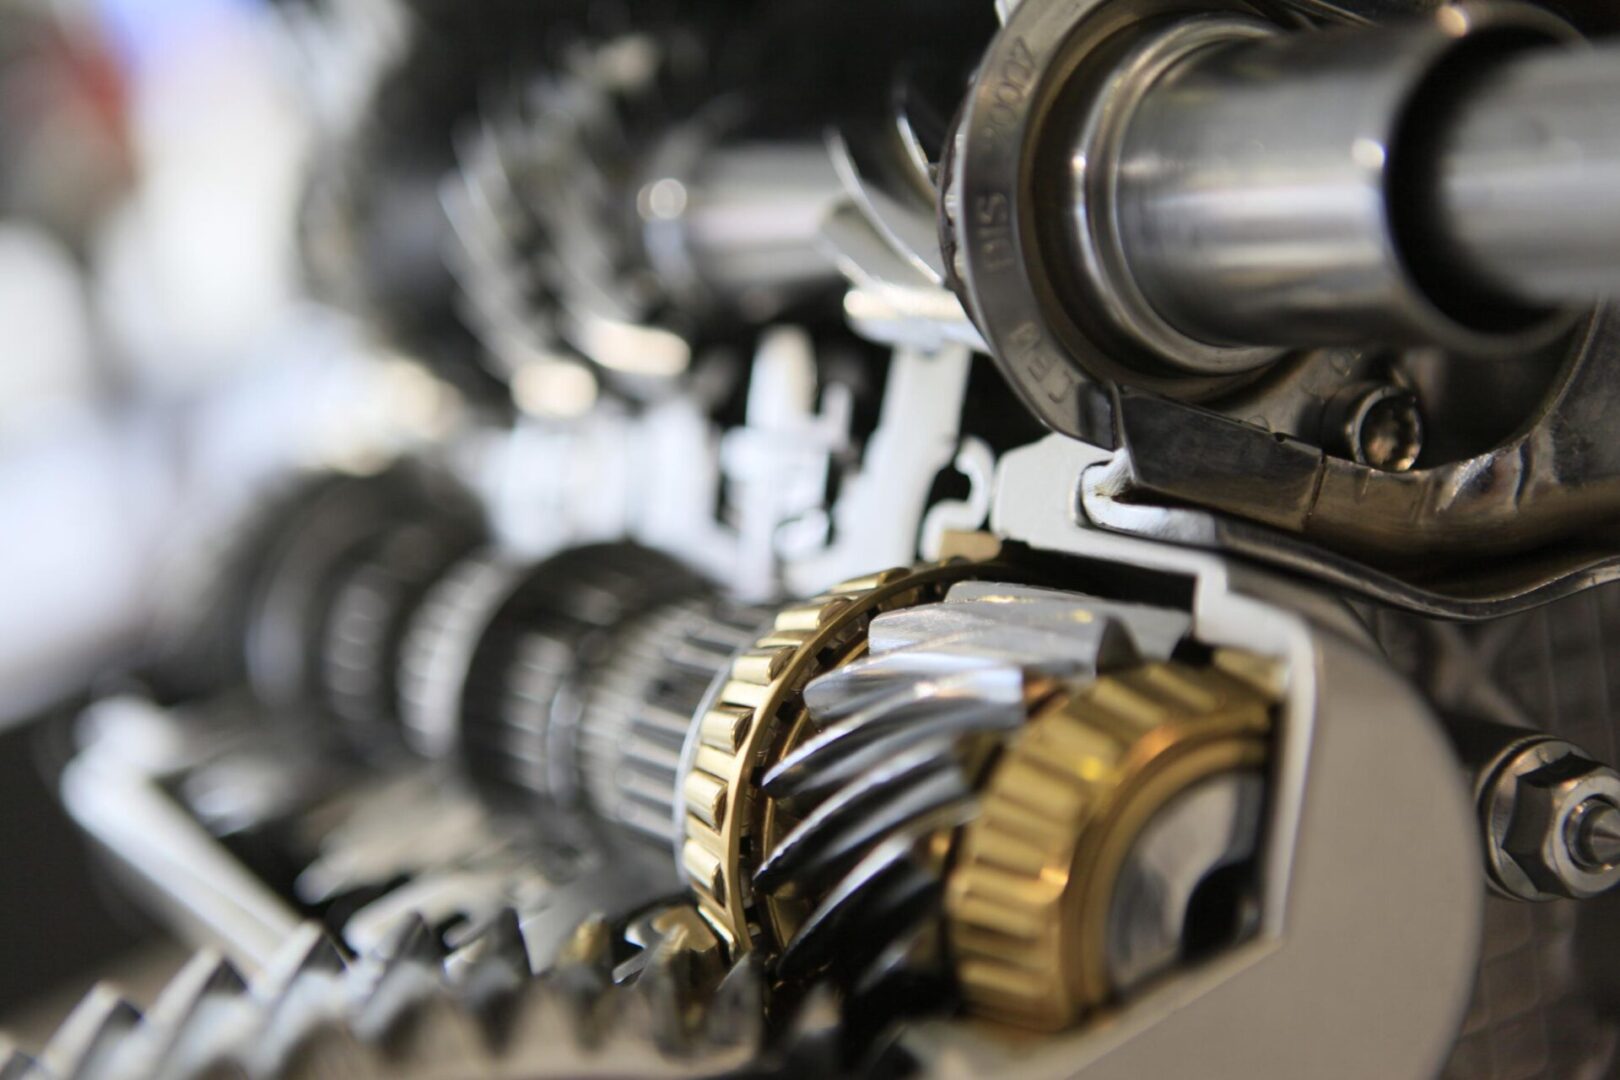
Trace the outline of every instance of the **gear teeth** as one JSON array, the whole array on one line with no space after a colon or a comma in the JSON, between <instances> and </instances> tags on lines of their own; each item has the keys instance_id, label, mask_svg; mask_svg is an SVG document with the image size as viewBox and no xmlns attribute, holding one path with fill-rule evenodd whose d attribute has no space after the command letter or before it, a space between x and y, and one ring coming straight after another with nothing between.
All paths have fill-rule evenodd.
<instances>
[{"instance_id":1,"label":"gear teeth","mask_svg":"<svg viewBox=\"0 0 1620 1080\"><path fill-rule=\"evenodd\" d=\"M448 976L476 1006L511 992L531 975L527 945L522 933L520 916L514 908L504 908L457 949L446 963Z\"/></svg>"},{"instance_id":2,"label":"gear teeth","mask_svg":"<svg viewBox=\"0 0 1620 1080\"><path fill-rule=\"evenodd\" d=\"M456 1076L481 1075L493 1071L497 1063L489 1052L488 1027L470 1015L442 991L416 1000L373 1038L388 1069L381 1074L386 1077L404 1071L423 1076Z\"/></svg>"},{"instance_id":3,"label":"gear teeth","mask_svg":"<svg viewBox=\"0 0 1620 1080\"><path fill-rule=\"evenodd\" d=\"M148 1021L165 1026L180 1023L209 999L240 996L247 992L247 982L233 964L214 951L204 951L194 955L164 989L148 1012Z\"/></svg>"},{"instance_id":4,"label":"gear teeth","mask_svg":"<svg viewBox=\"0 0 1620 1080\"><path fill-rule=\"evenodd\" d=\"M164 1009L156 1009L147 1017L154 1033L148 1041L150 1057L145 1068L132 1070L132 1075L160 1077L195 1077L239 1074L244 1066L238 1050L252 1039L262 1019L263 1005L243 987L232 989L222 984L220 992L191 996L183 990L171 998L169 989L160 994L159 1003L171 1001L185 1010L170 1022Z\"/></svg>"},{"instance_id":5,"label":"gear teeth","mask_svg":"<svg viewBox=\"0 0 1620 1080\"><path fill-rule=\"evenodd\" d=\"M725 957L720 938L692 905L682 901L660 909L646 919L647 927L658 939L649 948L648 960L632 989L647 996L655 1022L654 1031L660 1046L675 1052L685 1052L700 1033L708 1004L712 1002L725 976Z\"/></svg>"},{"instance_id":6,"label":"gear teeth","mask_svg":"<svg viewBox=\"0 0 1620 1080\"><path fill-rule=\"evenodd\" d=\"M940 603L888 612L872 620L868 633L869 656L824 675L805 689L805 704L823 726L873 706L903 688L956 676L1020 668L1061 677L1086 678L1135 663L1139 653L1133 637L1119 620L1074 595L999 583L970 581L955 585Z\"/></svg>"},{"instance_id":7,"label":"gear teeth","mask_svg":"<svg viewBox=\"0 0 1620 1080\"><path fill-rule=\"evenodd\" d=\"M514 995L507 1016L506 1029L509 1033L507 1053L518 1060L545 1059L563 1049L588 1049L595 1040L595 1033L586 1029L581 1020L590 1021L589 1002L582 1004L576 994L561 992L552 978L545 976L527 983Z\"/></svg>"},{"instance_id":8,"label":"gear teeth","mask_svg":"<svg viewBox=\"0 0 1620 1080\"><path fill-rule=\"evenodd\" d=\"M842 1046L844 1042L844 1011L837 993L829 984L823 982L815 985L796 1006L786 1026L784 1043L788 1050L784 1071L788 1075L801 1075L797 1070L804 1069L803 1075L825 1075L829 1073L815 1071L816 1066L825 1071L829 1062L839 1063L838 1073L847 1073L849 1069L843 1059Z\"/></svg>"},{"instance_id":9,"label":"gear teeth","mask_svg":"<svg viewBox=\"0 0 1620 1080\"><path fill-rule=\"evenodd\" d=\"M927 847L933 826L944 821L916 824L906 833L889 836L862 858L819 902L786 945L776 963L776 974L782 979L803 980L830 966L842 955L868 956L896 934L903 933L918 915L937 906L941 884L938 871L923 849Z\"/></svg>"},{"instance_id":10,"label":"gear teeth","mask_svg":"<svg viewBox=\"0 0 1620 1080\"><path fill-rule=\"evenodd\" d=\"M404 921L384 954L380 971L351 1021L354 1030L363 1040L379 1041L393 1027L398 1019L429 999L444 992L444 951L439 938L419 915Z\"/></svg>"},{"instance_id":11,"label":"gear teeth","mask_svg":"<svg viewBox=\"0 0 1620 1080\"><path fill-rule=\"evenodd\" d=\"M163 1063L174 1061L183 1048L195 1039L193 1023L216 1031L220 1027L211 1021L220 1015L222 1006L227 1013L232 1003L241 1001L247 995L247 984L235 967L214 952L206 951L195 955L170 981L147 1012L139 1033L130 1039L117 1056L116 1067L110 1074L124 1079L164 1074Z\"/></svg>"},{"instance_id":12,"label":"gear teeth","mask_svg":"<svg viewBox=\"0 0 1620 1080\"><path fill-rule=\"evenodd\" d=\"M64 1080L86 1080L105 1075L110 1060L137 1029L141 1021L141 1012L112 988L102 985L94 988L69 1016L45 1049L40 1063L47 1072Z\"/></svg>"},{"instance_id":13,"label":"gear teeth","mask_svg":"<svg viewBox=\"0 0 1620 1080\"><path fill-rule=\"evenodd\" d=\"M472 554L455 565L429 590L411 620L401 647L399 681L400 714L408 744L421 755L436 759L450 755L458 746L458 718L467 672L484 629L513 589L523 568L491 550Z\"/></svg>"},{"instance_id":14,"label":"gear teeth","mask_svg":"<svg viewBox=\"0 0 1620 1080\"><path fill-rule=\"evenodd\" d=\"M284 1043L275 1038L278 1032L272 1032L268 1049L251 1056L248 1071L252 1076L273 1075L280 1080L334 1080L339 1077L354 1077L358 1080L369 1080L387 1075L374 1067L366 1049L336 1019L326 1019L290 1032L289 1040Z\"/></svg>"},{"instance_id":15,"label":"gear teeth","mask_svg":"<svg viewBox=\"0 0 1620 1080\"><path fill-rule=\"evenodd\" d=\"M568 1027L578 1045L589 1048L599 1044L608 1020L606 1007L612 986L612 930L606 920L598 916L587 920L579 926L570 940L564 947L554 968L541 978L542 1005L548 997L555 1003L548 1006L551 1012L562 1010L567 1013Z\"/></svg>"},{"instance_id":16,"label":"gear teeth","mask_svg":"<svg viewBox=\"0 0 1620 1080\"><path fill-rule=\"evenodd\" d=\"M679 1054L688 1046L685 1006L685 994L673 965L655 963L648 966L630 986L616 994L620 1001L619 1022L628 1029L648 1033L655 1046L665 1054Z\"/></svg>"},{"instance_id":17,"label":"gear teeth","mask_svg":"<svg viewBox=\"0 0 1620 1080\"><path fill-rule=\"evenodd\" d=\"M1005 750L986 783L979 816L964 828L946 898L950 940L966 1002L982 1012L1014 1023L1051 1030L1063 1027L1113 994L1103 939L1111 880L1104 868L1083 861L1102 849L1097 832L1127 812L1130 799L1148 800L1139 790L1173 767L1195 778L1224 769L1259 766L1265 760L1271 702L1251 685L1219 671L1172 662L1151 663L1095 681L1024 728Z\"/></svg>"},{"instance_id":18,"label":"gear teeth","mask_svg":"<svg viewBox=\"0 0 1620 1080\"><path fill-rule=\"evenodd\" d=\"M765 1038L765 1010L766 982L763 960L756 954L750 953L732 967L722 980L706 1011L703 1030L705 1040L719 1046L734 1047L752 1047L762 1044Z\"/></svg>"},{"instance_id":19,"label":"gear teeth","mask_svg":"<svg viewBox=\"0 0 1620 1080\"><path fill-rule=\"evenodd\" d=\"M379 540L364 560L336 589L323 639L320 675L325 702L363 751L392 751L400 740L399 704L395 680L409 618L437 580L485 539L482 525L467 514L432 522L409 522Z\"/></svg>"},{"instance_id":20,"label":"gear teeth","mask_svg":"<svg viewBox=\"0 0 1620 1080\"><path fill-rule=\"evenodd\" d=\"M955 675L938 681L908 685L824 729L784 757L760 782L761 790L774 799L792 802L821 800L919 743L946 736L1012 729L1022 723L1027 715L1025 680L1021 671L995 670Z\"/></svg>"},{"instance_id":21,"label":"gear teeth","mask_svg":"<svg viewBox=\"0 0 1620 1080\"><path fill-rule=\"evenodd\" d=\"M445 259L460 286L456 304L486 349L498 374L509 378L535 357L563 352L565 340L589 356L596 325L647 324L665 298L637 267L619 217L632 115L641 122L663 113L672 97L682 97L685 49L665 52L652 36L628 34L568 48L554 69L504 93L498 113L486 109L453 140L460 176L445 183L442 197L455 238Z\"/></svg>"},{"instance_id":22,"label":"gear teeth","mask_svg":"<svg viewBox=\"0 0 1620 1080\"><path fill-rule=\"evenodd\" d=\"M885 947L870 964L863 968L851 986L846 999L846 1014L852 1017L892 1014L897 1009L911 1015L947 1011L953 996L949 989L952 982L945 957L942 928L936 919L919 923Z\"/></svg>"},{"instance_id":23,"label":"gear teeth","mask_svg":"<svg viewBox=\"0 0 1620 1080\"><path fill-rule=\"evenodd\" d=\"M680 864L705 916L733 950L744 951L774 936L771 913L761 909L749 887L753 869L745 857L745 838L768 829L763 820L773 808L756 784L772 762L760 760L792 749L782 745L805 717L804 687L860 647L871 621L885 612L941 599L950 585L983 569L963 562L917 568L897 568L845 582L806 602L779 611L771 628L732 664L694 733L697 743L688 747L690 762L682 781Z\"/></svg>"},{"instance_id":24,"label":"gear teeth","mask_svg":"<svg viewBox=\"0 0 1620 1080\"><path fill-rule=\"evenodd\" d=\"M628 542L572 548L545 560L527 572L485 627L464 675L459 728L462 751L470 772L483 781L550 804L571 808L580 802L579 779L584 698L610 647L647 615L708 591L700 578L672 558Z\"/></svg>"},{"instance_id":25,"label":"gear teeth","mask_svg":"<svg viewBox=\"0 0 1620 1080\"><path fill-rule=\"evenodd\" d=\"M345 1062L353 1059L352 1038L341 1029L341 1020L348 1002L347 968L334 943L317 927L309 926L294 938L262 988L255 986L255 993L265 1004L264 1020L245 1052L249 1073L273 1075L285 1069L305 1069L308 1076L307 1068L330 1061Z\"/></svg>"},{"instance_id":26,"label":"gear teeth","mask_svg":"<svg viewBox=\"0 0 1620 1080\"><path fill-rule=\"evenodd\" d=\"M613 648L614 663L594 677L579 732L580 769L586 796L596 813L625 827L666 849L674 843L675 808L681 796L677 779L682 746L712 683L766 620L765 612L735 607L704 595L657 610L627 629Z\"/></svg>"},{"instance_id":27,"label":"gear teeth","mask_svg":"<svg viewBox=\"0 0 1620 1080\"><path fill-rule=\"evenodd\" d=\"M1139 658L1135 639L1112 610L1072 594L983 579L982 567L934 589L914 588L879 605L863 627L865 654L808 680L800 696L806 715L773 750L778 756L756 781L756 792L769 802L767 835L750 881L756 900L770 907L781 951L773 975L786 981L809 978L831 968L842 983L861 977L860 964L940 918L943 856L951 829L971 816L982 775L995 749L1065 682L1090 680ZM864 602L863 588L903 589L907 579L891 575L848 584L777 618L778 629L823 634Z\"/></svg>"},{"instance_id":28,"label":"gear teeth","mask_svg":"<svg viewBox=\"0 0 1620 1080\"><path fill-rule=\"evenodd\" d=\"M782 838L756 871L753 882L759 890L781 896L815 894L860 859L867 850L913 821L972 796L972 788L958 761L954 740L939 739L912 749L870 771L817 806L808 816Z\"/></svg>"},{"instance_id":29,"label":"gear teeth","mask_svg":"<svg viewBox=\"0 0 1620 1080\"><path fill-rule=\"evenodd\" d=\"M293 932L272 957L263 974L252 986L253 993L262 999L274 1002L282 1000L295 991L300 983L319 978L330 979L342 975L348 968L342 953L330 937L317 923L303 923Z\"/></svg>"},{"instance_id":30,"label":"gear teeth","mask_svg":"<svg viewBox=\"0 0 1620 1080\"><path fill-rule=\"evenodd\" d=\"M108 989L97 989L78 1007L38 1062L17 1050L0 1056L0 1080L331 1080L444 1080L485 1077L513 1080L628 1075L691 1078L736 1074L757 1064L765 1047L763 985L757 965L746 965L723 982L706 965L719 962L718 943L690 907L683 905L658 923L663 933L644 982L616 988L607 977L613 939L605 922L592 919L576 934L564 964L540 977L529 977L514 912L493 921L464 949L453 978L437 939L423 919L411 920L394 935L386 949L348 965L319 929L306 926L279 952L268 974L251 987L215 955L201 953L175 976L145 1019Z\"/></svg>"}]
</instances>

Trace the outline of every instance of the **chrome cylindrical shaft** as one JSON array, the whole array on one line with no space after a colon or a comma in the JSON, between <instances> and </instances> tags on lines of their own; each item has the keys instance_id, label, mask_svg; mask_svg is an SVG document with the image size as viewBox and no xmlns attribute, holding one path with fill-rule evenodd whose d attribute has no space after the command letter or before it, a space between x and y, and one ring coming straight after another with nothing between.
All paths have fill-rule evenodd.
<instances>
[{"instance_id":1,"label":"chrome cylindrical shaft","mask_svg":"<svg viewBox=\"0 0 1620 1080\"><path fill-rule=\"evenodd\" d=\"M800 143L788 142L711 146L698 141L678 142L637 198L648 257L668 288L691 303L717 300L762 317L794 299L839 280L836 264L824 253L819 234L829 211L844 191L824 144L810 140Z\"/></svg>"},{"instance_id":2,"label":"chrome cylindrical shaft","mask_svg":"<svg viewBox=\"0 0 1620 1080\"><path fill-rule=\"evenodd\" d=\"M1587 49L1544 50L1500 63L1479 77L1437 148L1437 231L1449 240L1448 259L1499 292L1530 302L1547 303L1620 295L1620 43Z\"/></svg>"},{"instance_id":3,"label":"chrome cylindrical shaft","mask_svg":"<svg viewBox=\"0 0 1620 1080\"><path fill-rule=\"evenodd\" d=\"M1557 329L1557 307L1620 291L1620 51L1566 46L1557 25L1528 11L1503 19L1498 10L1457 8L1419 25L1292 35L1214 46L1191 54L1141 94L1123 135L1113 190L1118 240L1133 284L1167 323L1193 339L1229 346L1300 346L1377 341L1434 343L1480 354L1515 351Z\"/></svg>"}]
</instances>

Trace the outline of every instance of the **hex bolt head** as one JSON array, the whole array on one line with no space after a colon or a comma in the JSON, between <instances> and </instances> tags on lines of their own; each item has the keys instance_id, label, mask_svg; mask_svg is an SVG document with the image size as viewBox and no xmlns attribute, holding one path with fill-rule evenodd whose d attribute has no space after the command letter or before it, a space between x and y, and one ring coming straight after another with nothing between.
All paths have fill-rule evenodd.
<instances>
[{"instance_id":1,"label":"hex bolt head","mask_svg":"<svg viewBox=\"0 0 1620 1080\"><path fill-rule=\"evenodd\" d=\"M1620 775L1564 741L1543 737L1518 746L1501 763L1482 792L1481 810L1487 835L1487 861L1493 886L1518 899L1589 898L1620 884Z\"/></svg>"}]
</instances>

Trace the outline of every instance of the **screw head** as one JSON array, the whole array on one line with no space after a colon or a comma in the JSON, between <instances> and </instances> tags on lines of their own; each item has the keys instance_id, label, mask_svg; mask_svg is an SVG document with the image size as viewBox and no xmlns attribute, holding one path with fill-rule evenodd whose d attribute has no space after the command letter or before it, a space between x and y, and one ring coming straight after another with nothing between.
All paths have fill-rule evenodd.
<instances>
[{"instance_id":1,"label":"screw head","mask_svg":"<svg viewBox=\"0 0 1620 1080\"><path fill-rule=\"evenodd\" d=\"M1414 467L1422 451L1424 431L1417 398L1408 389L1385 383L1363 392L1350 404L1344 424L1344 438L1356 462L1386 472L1406 472Z\"/></svg>"}]
</instances>

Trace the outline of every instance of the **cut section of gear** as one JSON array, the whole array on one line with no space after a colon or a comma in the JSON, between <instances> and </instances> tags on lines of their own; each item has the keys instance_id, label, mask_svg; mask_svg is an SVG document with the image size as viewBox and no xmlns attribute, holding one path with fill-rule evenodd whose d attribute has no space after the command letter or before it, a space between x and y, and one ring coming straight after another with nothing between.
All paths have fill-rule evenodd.
<instances>
[{"instance_id":1,"label":"cut section of gear","mask_svg":"<svg viewBox=\"0 0 1620 1080\"><path fill-rule=\"evenodd\" d=\"M946 893L948 935L964 997L973 1008L1005 1020L1046 1029L1062 1028L1121 990L1122 974L1137 982L1165 965L1138 971L1114 962L1129 947L1114 916L1129 860L1158 815L1214 777L1257 773L1267 759L1271 703L1252 685L1219 670L1166 661L1103 677L1051 706L1018 734L988 776L978 816L966 826ZM1171 930L1182 932L1196 878L1178 895L1158 899L1184 916ZM1224 847L1211 861L1195 860L1201 873L1224 867Z\"/></svg>"},{"instance_id":2,"label":"cut section of gear","mask_svg":"<svg viewBox=\"0 0 1620 1080\"><path fill-rule=\"evenodd\" d=\"M1137 662L1137 649L1123 622L1084 596L999 582L969 581L953 586L942 602L881 614L870 623L867 656L820 677L805 690L809 721L760 784L768 805L764 852L752 880L784 945L775 970L779 977L801 980L829 967L840 969L844 982L871 978L870 959L902 940L932 939L942 913L939 900L950 830L976 813L977 787L997 745L1072 681Z\"/></svg>"},{"instance_id":3,"label":"cut section of gear","mask_svg":"<svg viewBox=\"0 0 1620 1080\"><path fill-rule=\"evenodd\" d=\"M845 990L854 1017L877 1023L879 1001L936 1004L957 985L971 1010L1027 1025L1060 1028L1094 1005L1251 931L1272 699L1254 673L1273 674L1256 656L1218 653L1210 664L1143 658L1126 626L1139 621L1161 656L1173 645L1143 612L1081 595L996 580L1017 573L1006 565L957 563L861 578L780 615L772 632L738 658L695 732L684 777L683 862L702 911L738 951L760 950L778 984L805 985L829 974Z\"/></svg>"}]
</instances>

